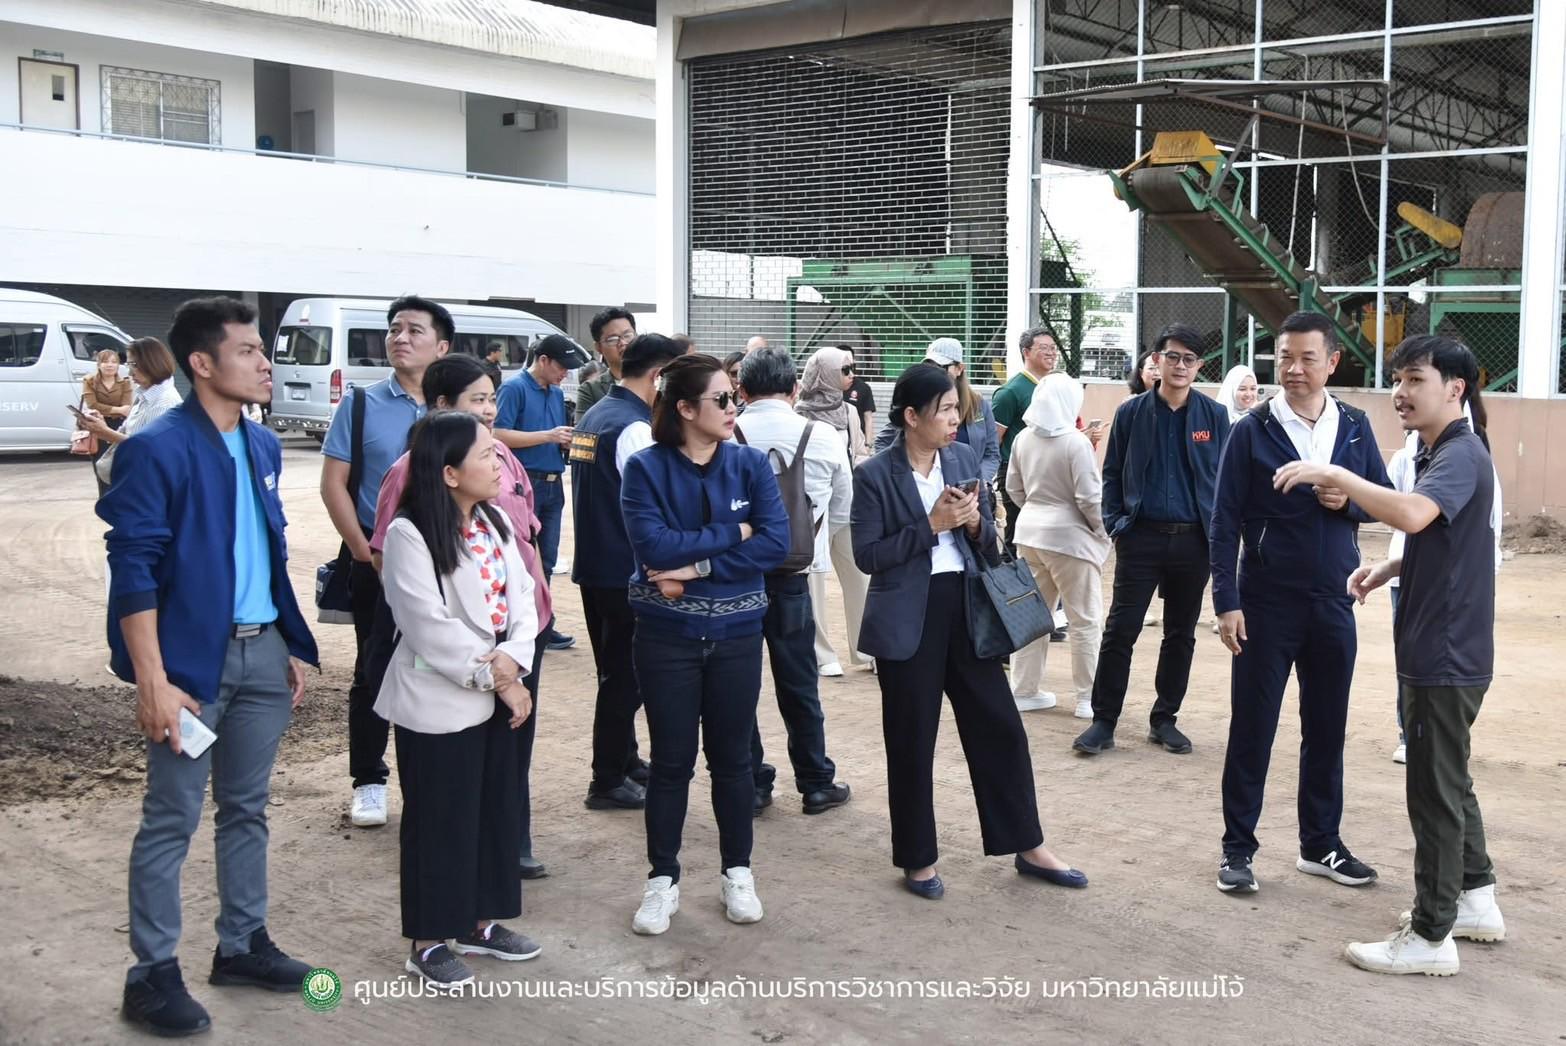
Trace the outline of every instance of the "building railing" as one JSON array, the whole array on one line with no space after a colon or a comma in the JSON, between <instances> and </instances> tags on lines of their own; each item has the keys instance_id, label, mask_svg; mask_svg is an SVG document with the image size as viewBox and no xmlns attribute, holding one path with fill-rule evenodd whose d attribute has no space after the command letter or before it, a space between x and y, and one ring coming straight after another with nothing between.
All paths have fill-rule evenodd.
<instances>
[{"instance_id":1,"label":"building railing","mask_svg":"<svg viewBox=\"0 0 1566 1046\"><path fill-rule=\"evenodd\" d=\"M405 172L438 175L476 180L652 198L655 193L513 176L374 161L360 160L315 154L248 148L74 129L66 129L11 122L0 122L0 129L138 143L219 153L238 154Z\"/></svg>"}]
</instances>

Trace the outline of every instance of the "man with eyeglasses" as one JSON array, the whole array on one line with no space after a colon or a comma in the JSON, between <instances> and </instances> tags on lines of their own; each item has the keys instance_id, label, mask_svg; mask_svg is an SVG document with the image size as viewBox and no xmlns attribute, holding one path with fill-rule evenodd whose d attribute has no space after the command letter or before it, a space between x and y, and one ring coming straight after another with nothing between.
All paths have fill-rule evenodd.
<instances>
[{"instance_id":1,"label":"man with eyeglasses","mask_svg":"<svg viewBox=\"0 0 1566 1046\"><path fill-rule=\"evenodd\" d=\"M1155 681L1157 696L1151 712L1148 740L1177 755L1191 752L1191 742L1175 725L1187 689L1195 643L1195 631L1209 574L1209 536L1219 462L1229 429L1227 409L1192 387L1201 365L1202 334L1186 324L1166 326L1154 343L1160 371L1152 389L1122 402L1113 420L1103 470L1103 520L1115 543L1116 561L1112 602L1105 626L1092 697L1094 723L1073 742L1074 750L1092 756L1114 747L1114 730L1123 707L1133 649L1154 593L1161 589L1165 601L1164 632Z\"/></svg>"},{"instance_id":2,"label":"man with eyeglasses","mask_svg":"<svg viewBox=\"0 0 1566 1046\"><path fill-rule=\"evenodd\" d=\"M579 386L576 392L574 422L579 425L589 409L606 395L621 378L621 368L624 351L637 336L634 316L625 309L610 307L602 310L593 316L588 328L596 349L601 355L607 368L603 374Z\"/></svg>"}]
</instances>

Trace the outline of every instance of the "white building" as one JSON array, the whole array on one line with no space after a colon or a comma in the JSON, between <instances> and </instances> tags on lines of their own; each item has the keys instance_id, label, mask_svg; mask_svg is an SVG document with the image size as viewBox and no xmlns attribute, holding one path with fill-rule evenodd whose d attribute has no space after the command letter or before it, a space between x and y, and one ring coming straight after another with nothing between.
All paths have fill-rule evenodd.
<instances>
[{"instance_id":1,"label":"white building","mask_svg":"<svg viewBox=\"0 0 1566 1046\"><path fill-rule=\"evenodd\" d=\"M52 292L99 311L134 335L163 333L173 305L196 292L235 292L257 303L267 327L298 296L388 297L403 293L527 308L585 339L587 316L605 304L649 311L654 301L653 28L524 0L463 4L416 0L10 0L0 10L0 62L16 62L20 75L0 80L0 281Z\"/></svg>"}]
</instances>

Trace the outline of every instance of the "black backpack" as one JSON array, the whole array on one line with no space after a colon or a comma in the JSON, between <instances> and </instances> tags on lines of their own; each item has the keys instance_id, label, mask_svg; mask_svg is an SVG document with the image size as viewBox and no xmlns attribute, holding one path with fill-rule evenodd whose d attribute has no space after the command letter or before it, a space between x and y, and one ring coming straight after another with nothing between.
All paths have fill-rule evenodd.
<instances>
[{"instance_id":1,"label":"black backpack","mask_svg":"<svg viewBox=\"0 0 1566 1046\"><path fill-rule=\"evenodd\" d=\"M815 421L807 421L791 462L785 462L780 452L774 447L766 451L769 461L775 464L780 495L789 518L789 551L782 563L773 573L780 574L795 574L808 569L815 560L815 543L819 525L815 522L812 505L806 492L804 474L805 452ZM748 443L737 424L734 430L736 440L742 444Z\"/></svg>"}]
</instances>

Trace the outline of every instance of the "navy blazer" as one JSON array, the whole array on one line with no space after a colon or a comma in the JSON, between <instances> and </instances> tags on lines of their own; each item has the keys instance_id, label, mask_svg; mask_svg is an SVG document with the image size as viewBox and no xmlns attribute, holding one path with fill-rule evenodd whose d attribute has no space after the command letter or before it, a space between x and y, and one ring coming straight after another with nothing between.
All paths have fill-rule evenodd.
<instances>
[{"instance_id":1,"label":"navy blazer","mask_svg":"<svg viewBox=\"0 0 1566 1046\"><path fill-rule=\"evenodd\" d=\"M923 633L931 573L931 553L938 543L938 536L930 527L908 458L900 429L891 445L855 469L851 524L854 561L870 577L857 649L867 656L906 661L916 653ZM978 553L994 564L999 561L994 522L988 497L978 497L982 525L977 539L969 537L964 529L956 543L968 575L978 571ZM939 452L943 475L948 483L980 476L980 460L970 446L955 442Z\"/></svg>"}]
</instances>

